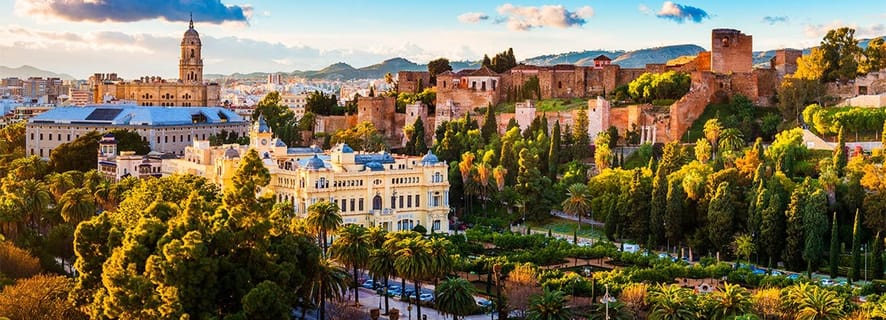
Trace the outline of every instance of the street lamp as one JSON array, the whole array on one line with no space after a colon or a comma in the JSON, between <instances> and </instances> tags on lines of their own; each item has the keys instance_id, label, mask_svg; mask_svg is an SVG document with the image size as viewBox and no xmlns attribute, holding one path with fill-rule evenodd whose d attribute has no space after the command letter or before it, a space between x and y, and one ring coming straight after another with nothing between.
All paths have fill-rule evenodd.
<instances>
[{"instance_id":1,"label":"street lamp","mask_svg":"<svg viewBox=\"0 0 886 320\"><path fill-rule=\"evenodd\" d=\"M605 290L606 290L601 302L605 303L605 318L606 320L610 320L609 311L609 303L617 301L614 298L609 295L608 286L608 284L605 285Z\"/></svg>"},{"instance_id":2,"label":"street lamp","mask_svg":"<svg viewBox=\"0 0 886 320\"><path fill-rule=\"evenodd\" d=\"M867 282L868 271L867 264L867 259L868 255L865 251L866 247L867 246L863 244L861 249L865 259L864 265L865 277L865 282Z\"/></svg>"}]
</instances>

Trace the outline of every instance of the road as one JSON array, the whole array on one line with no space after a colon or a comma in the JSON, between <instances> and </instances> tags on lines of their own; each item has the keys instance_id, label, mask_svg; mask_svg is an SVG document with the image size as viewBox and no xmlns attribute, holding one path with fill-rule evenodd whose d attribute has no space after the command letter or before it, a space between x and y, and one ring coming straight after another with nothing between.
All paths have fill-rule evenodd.
<instances>
[{"instance_id":1,"label":"road","mask_svg":"<svg viewBox=\"0 0 886 320\"><path fill-rule=\"evenodd\" d=\"M370 309L379 308L379 302L381 302L381 308L384 309L384 297L381 297L372 290L360 288L359 293L361 306L368 314ZM404 320L417 319L417 312L416 307L412 304L411 319L407 304L408 303L400 301L398 298L392 297L389 300L390 309L396 308L400 310L400 319ZM422 314L427 316L427 320L442 320L444 319L443 315L433 308L426 307L422 306ZM490 319L490 314L479 314L465 317L468 320L475 320ZM380 319L387 319L389 318L383 315ZM445 319L451 319L450 315Z\"/></svg>"}]
</instances>

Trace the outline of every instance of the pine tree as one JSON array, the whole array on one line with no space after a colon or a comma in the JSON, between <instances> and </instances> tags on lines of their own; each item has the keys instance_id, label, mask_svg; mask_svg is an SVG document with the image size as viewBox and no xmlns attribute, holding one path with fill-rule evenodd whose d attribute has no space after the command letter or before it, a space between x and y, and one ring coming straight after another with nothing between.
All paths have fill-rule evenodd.
<instances>
[{"instance_id":1,"label":"pine tree","mask_svg":"<svg viewBox=\"0 0 886 320\"><path fill-rule=\"evenodd\" d=\"M839 236L838 223L837 219L836 212L834 212L831 230L830 247L829 253L830 257L829 266L830 272L830 276L835 279L838 275L840 256L840 249Z\"/></svg>"},{"instance_id":2,"label":"pine tree","mask_svg":"<svg viewBox=\"0 0 886 320\"><path fill-rule=\"evenodd\" d=\"M766 254L768 258L768 267L772 267L774 262L777 262L783 250L785 239L785 223L784 221L785 217L784 213L780 210L780 195L775 191L769 198L768 205L764 207L762 213L761 230L760 238L761 248Z\"/></svg>"},{"instance_id":3,"label":"pine tree","mask_svg":"<svg viewBox=\"0 0 886 320\"><path fill-rule=\"evenodd\" d=\"M490 103L487 107L483 126L481 130L481 135L483 138L485 143L490 143L495 135L498 133L498 127L496 122L495 109Z\"/></svg>"},{"instance_id":4,"label":"pine tree","mask_svg":"<svg viewBox=\"0 0 886 320\"><path fill-rule=\"evenodd\" d=\"M835 147L833 153L833 160L834 168L837 174L837 176L842 177L845 168L848 162L848 160L844 135L844 130L842 125L839 130L838 137L838 143Z\"/></svg>"},{"instance_id":5,"label":"pine tree","mask_svg":"<svg viewBox=\"0 0 886 320\"><path fill-rule=\"evenodd\" d=\"M561 148L561 130L559 120L557 120L554 125L553 130L551 133L551 139L548 152L548 169L549 173L548 177L555 182L558 171L558 167L560 160L559 155L559 151Z\"/></svg>"},{"instance_id":6,"label":"pine tree","mask_svg":"<svg viewBox=\"0 0 886 320\"><path fill-rule=\"evenodd\" d=\"M849 277L850 281L856 281L860 278L861 258L860 251L861 241L860 222L858 209L857 208L854 220L852 237L851 260L851 264L850 273Z\"/></svg>"},{"instance_id":7,"label":"pine tree","mask_svg":"<svg viewBox=\"0 0 886 320\"><path fill-rule=\"evenodd\" d=\"M422 118L418 116L413 124L413 130L412 135L409 140L412 152L416 155L420 155L426 153L427 147L425 140L425 130Z\"/></svg>"},{"instance_id":8,"label":"pine tree","mask_svg":"<svg viewBox=\"0 0 886 320\"><path fill-rule=\"evenodd\" d=\"M519 128L519 124L517 122L515 118L511 118L508 123L506 127L506 128L508 131L513 128Z\"/></svg>"},{"instance_id":9,"label":"pine tree","mask_svg":"<svg viewBox=\"0 0 886 320\"><path fill-rule=\"evenodd\" d=\"M576 160L582 161L590 157L590 150L589 150L591 142L588 134L589 120L586 112L584 109L580 109L577 114L572 132L574 145L573 148L573 155Z\"/></svg>"}]
</instances>

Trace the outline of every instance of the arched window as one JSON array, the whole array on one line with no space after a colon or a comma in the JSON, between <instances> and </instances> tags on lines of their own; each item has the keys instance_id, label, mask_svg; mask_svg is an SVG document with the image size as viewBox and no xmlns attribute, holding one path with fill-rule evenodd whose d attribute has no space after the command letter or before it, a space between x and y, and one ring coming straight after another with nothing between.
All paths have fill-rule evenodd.
<instances>
[{"instance_id":1,"label":"arched window","mask_svg":"<svg viewBox=\"0 0 886 320\"><path fill-rule=\"evenodd\" d=\"M194 58L195 56L195 50L193 49L192 48L190 54L191 58Z\"/></svg>"},{"instance_id":2,"label":"arched window","mask_svg":"<svg viewBox=\"0 0 886 320\"><path fill-rule=\"evenodd\" d=\"M381 210L382 206L382 198L379 196L381 195L377 195L373 198L372 205L373 210Z\"/></svg>"}]
</instances>

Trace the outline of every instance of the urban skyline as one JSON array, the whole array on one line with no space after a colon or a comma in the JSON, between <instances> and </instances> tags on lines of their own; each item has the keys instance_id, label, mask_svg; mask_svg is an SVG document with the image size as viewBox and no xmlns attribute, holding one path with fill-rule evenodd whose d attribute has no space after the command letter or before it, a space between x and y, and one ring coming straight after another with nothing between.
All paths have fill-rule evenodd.
<instances>
[{"instance_id":1,"label":"urban skyline","mask_svg":"<svg viewBox=\"0 0 886 320\"><path fill-rule=\"evenodd\" d=\"M827 30L840 26L855 27L858 39L886 35L882 20L886 15L886 4L870 1L850 1L852 5L832 6L823 1L790 1L770 2L656 1L603 2L576 1L509 3L505 1L457 1L444 3L406 3L379 1L370 4L357 1L302 3L219 1L152 1L143 5L118 0L105 5L84 1L4 0L6 9L0 16L8 25L0 31L6 42L0 45L0 59L8 67L27 65L84 78L95 72L117 72L127 79L152 74L174 79L176 68L165 63L177 55L179 38L191 13L209 54L205 59L207 73L270 72L319 69L336 62L344 62L360 68L389 58L404 57L420 64L441 56L454 60L473 60L512 47L520 60L539 55L588 50L631 50L677 44L695 44L709 49L708 34L713 28L735 28L755 35L755 50L810 47L816 45Z\"/></svg>"}]
</instances>

